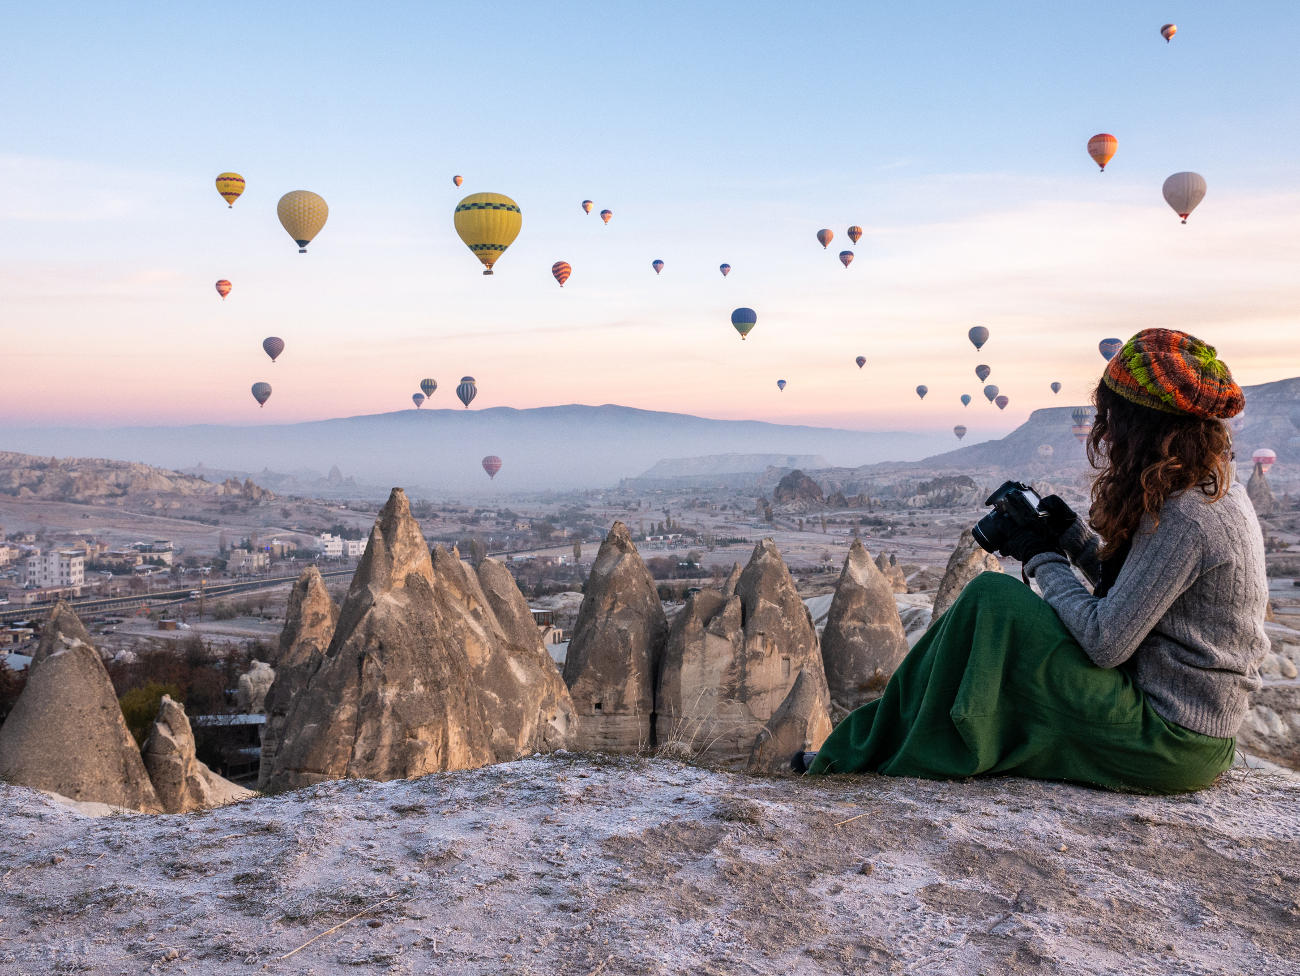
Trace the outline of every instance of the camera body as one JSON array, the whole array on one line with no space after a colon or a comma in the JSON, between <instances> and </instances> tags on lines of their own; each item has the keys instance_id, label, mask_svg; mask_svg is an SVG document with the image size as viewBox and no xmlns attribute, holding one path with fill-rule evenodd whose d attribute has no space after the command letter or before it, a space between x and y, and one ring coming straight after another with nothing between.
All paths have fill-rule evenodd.
<instances>
[{"instance_id":1,"label":"camera body","mask_svg":"<svg viewBox=\"0 0 1300 976\"><path fill-rule=\"evenodd\" d=\"M1006 481L990 495L984 504L992 506L993 510L980 519L972 528L972 534L978 544L986 551L995 553L1002 548L1016 529L1035 524L1048 516L1042 508L1042 500L1031 486L1016 481Z\"/></svg>"}]
</instances>

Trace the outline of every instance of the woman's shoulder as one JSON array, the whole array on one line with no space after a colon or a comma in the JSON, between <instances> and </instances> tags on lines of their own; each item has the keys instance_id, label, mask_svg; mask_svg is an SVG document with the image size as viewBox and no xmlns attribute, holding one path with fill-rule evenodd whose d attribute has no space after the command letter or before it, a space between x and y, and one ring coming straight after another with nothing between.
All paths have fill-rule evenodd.
<instances>
[{"instance_id":1,"label":"woman's shoulder","mask_svg":"<svg viewBox=\"0 0 1300 976\"><path fill-rule=\"evenodd\" d=\"M1227 492L1218 498L1213 498L1196 488L1185 490L1169 497L1161 511L1161 520L1182 516L1203 525L1212 522L1236 522L1248 515L1253 517L1253 507L1246 493L1245 487L1235 480Z\"/></svg>"}]
</instances>

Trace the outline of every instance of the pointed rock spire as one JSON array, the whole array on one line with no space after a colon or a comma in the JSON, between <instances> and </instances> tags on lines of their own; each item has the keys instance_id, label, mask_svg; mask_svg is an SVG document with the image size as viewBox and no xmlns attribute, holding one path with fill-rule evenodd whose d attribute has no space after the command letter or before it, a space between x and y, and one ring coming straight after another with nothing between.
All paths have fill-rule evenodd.
<instances>
[{"instance_id":1,"label":"pointed rock spire","mask_svg":"<svg viewBox=\"0 0 1300 976\"><path fill-rule=\"evenodd\" d=\"M653 745L652 715L656 672L669 627L654 582L623 523L616 520L602 544L588 578L564 665L564 677L577 712L579 725L572 749L597 751L633 751Z\"/></svg>"},{"instance_id":2,"label":"pointed rock spire","mask_svg":"<svg viewBox=\"0 0 1300 976\"><path fill-rule=\"evenodd\" d=\"M729 598L734 594L741 575L742 570L738 562L734 562L731 570L723 584L721 591L723 596Z\"/></svg>"},{"instance_id":3,"label":"pointed rock spire","mask_svg":"<svg viewBox=\"0 0 1300 976\"><path fill-rule=\"evenodd\" d=\"M168 695L162 695L157 717L143 749L143 760L158 798L166 813L173 814L205 809L251 796L251 792L214 773L196 757L194 740L190 724L183 707Z\"/></svg>"},{"instance_id":4,"label":"pointed rock spire","mask_svg":"<svg viewBox=\"0 0 1300 976\"><path fill-rule=\"evenodd\" d=\"M847 555L831 603L821 641L822 656L831 699L845 713L879 695L888 679L908 651L908 643L891 586L860 541L854 540Z\"/></svg>"},{"instance_id":5,"label":"pointed rock spire","mask_svg":"<svg viewBox=\"0 0 1300 976\"><path fill-rule=\"evenodd\" d=\"M452 628L436 594L432 557L401 489L394 489L379 517L340 611L337 626L322 664L288 710L283 741L274 759L267 788L284 790L343 776L382 780L420 776L432 772L483 765L493 760L491 726L480 703L467 650L451 636Z\"/></svg>"},{"instance_id":6,"label":"pointed rock spire","mask_svg":"<svg viewBox=\"0 0 1300 976\"><path fill-rule=\"evenodd\" d=\"M818 750L832 730L825 685L818 682L811 671L802 671L785 699L754 739L748 762L749 772L771 774L789 769L791 760L797 752Z\"/></svg>"},{"instance_id":7,"label":"pointed rock spire","mask_svg":"<svg viewBox=\"0 0 1300 976\"><path fill-rule=\"evenodd\" d=\"M163 812L137 747L128 729L108 675L90 637L73 611L61 602L53 610L29 669L28 682L0 730L0 776L10 783L60 794L73 800L98 802L145 812Z\"/></svg>"},{"instance_id":8,"label":"pointed rock spire","mask_svg":"<svg viewBox=\"0 0 1300 976\"><path fill-rule=\"evenodd\" d=\"M932 624L954 603L966 585L983 572L1002 572L1002 567L997 557L981 548L972 535L970 529L966 529L962 534L948 561L943 577L936 593L931 619Z\"/></svg>"},{"instance_id":9,"label":"pointed rock spire","mask_svg":"<svg viewBox=\"0 0 1300 976\"><path fill-rule=\"evenodd\" d=\"M898 565L896 555L892 554L886 555L883 551L877 554L875 562L877 567L889 583L893 593L908 593L906 578L902 570Z\"/></svg>"}]
</instances>

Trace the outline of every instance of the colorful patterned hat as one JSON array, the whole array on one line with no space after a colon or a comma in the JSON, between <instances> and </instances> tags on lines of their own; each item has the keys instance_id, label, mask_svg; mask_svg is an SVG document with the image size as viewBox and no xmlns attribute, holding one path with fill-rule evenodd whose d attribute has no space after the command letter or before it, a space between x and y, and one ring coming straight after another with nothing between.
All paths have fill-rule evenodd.
<instances>
[{"instance_id":1,"label":"colorful patterned hat","mask_svg":"<svg viewBox=\"0 0 1300 976\"><path fill-rule=\"evenodd\" d=\"M1156 328L1143 330L1129 340L1110 361L1103 376L1103 382L1112 391L1134 403L1164 412L1207 418L1228 419L1244 409L1244 395L1225 364L1218 359L1215 348L1186 333Z\"/></svg>"}]
</instances>

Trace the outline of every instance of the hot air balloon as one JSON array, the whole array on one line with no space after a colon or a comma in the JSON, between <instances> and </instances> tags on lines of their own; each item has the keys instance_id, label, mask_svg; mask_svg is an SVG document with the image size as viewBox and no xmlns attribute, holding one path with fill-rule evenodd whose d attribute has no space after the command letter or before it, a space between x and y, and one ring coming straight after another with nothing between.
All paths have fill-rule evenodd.
<instances>
[{"instance_id":1,"label":"hot air balloon","mask_svg":"<svg viewBox=\"0 0 1300 976\"><path fill-rule=\"evenodd\" d=\"M1180 217L1183 224L1187 224L1187 218L1203 199L1207 190L1207 183L1201 175L1193 172L1180 172L1171 175L1165 180L1162 190L1164 199Z\"/></svg>"},{"instance_id":2,"label":"hot air balloon","mask_svg":"<svg viewBox=\"0 0 1300 976\"><path fill-rule=\"evenodd\" d=\"M518 235L522 225L522 213L515 201L503 195L494 193L478 193L468 196L458 203L454 212L454 226L459 237L484 265L484 275L493 275L493 266Z\"/></svg>"},{"instance_id":3,"label":"hot air balloon","mask_svg":"<svg viewBox=\"0 0 1300 976\"><path fill-rule=\"evenodd\" d=\"M593 201L589 200L583 200L581 206L585 214L590 214L593 207Z\"/></svg>"},{"instance_id":4,"label":"hot air balloon","mask_svg":"<svg viewBox=\"0 0 1300 976\"><path fill-rule=\"evenodd\" d=\"M731 316L731 324L744 340L756 323L756 314L753 309L741 307L734 310Z\"/></svg>"},{"instance_id":5,"label":"hot air balloon","mask_svg":"<svg viewBox=\"0 0 1300 976\"><path fill-rule=\"evenodd\" d=\"M464 376L457 387L456 394L466 408L468 408L471 402L475 397L477 393L476 381L473 376Z\"/></svg>"},{"instance_id":6,"label":"hot air balloon","mask_svg":"<svg viewBox=\"0 0 1300 976\"><path fill-rule=\"evenodd\" d=\"M263 382L257 382L252 385L251 390L252 395L259 405L263 406L270 396L272 391L270 384Z\"/></svg>"},{"instance_id":7,"label":"hot air balloon","mask_svg":"<svg viewBox=\"0 0 1300 976\"><path fill-rule=\"evenodd\" d=\"M783 391L787 384L787 381L783 379L779 379L777 382L777 386L779 391Z\"/></svg>"},{"instance_id":8,"label":"hot air balloon","mask_svg":"<svg viewBox=\"0 0 1300 976\"><path fill-rule=\"evenodd\" d=\"M605 224L609 223L614 213L610 210L606 209L600 212L600 216L602 220Z\"/></svg>"},{"instance_id":9,"label":"hot air balloon","mask_svg":"<svg viewBox=\"0 0 1300 976\"><path fill-rule=\"evenodd\" d=\"M1062 384L1058 381L1054 381L1050 384L1050 388L1053 394L1059 394L1062 387Z\"/></svg>"},{"instance_id":10,"label":"hot air balloon","mask_svg":"<svg viewBox=\"0 0 1300 976\"><path fill-rule=\"evenodd\" d=\"M816 237L819 243L821 243L824 249L828 247L828 245L834 236L832 231L829 229L822 229L817 232Z\"/></svg>"},{"instance_id":11,"label":"hot air balloon","mask_svg":"<svg viewBox=\"0 0 1300 976\"><path fill-rule=\"evenodd\" d=\"M995 398L995 403L1000 410L1005 410L1005 409L1009 402L1009 398L1005 395L1000 395Z\"/></svg>"},{"instance_id":12,"label":"hot air balloon","mask_svg":"<svg viewBox=\"0 0 1300 976\"><path fill-rule=\"evenodd\" d=\"M859 369L863 368L867 360L865 356L860 355L855 358L855 362Z\"/></svg>"},{"instance_id":13,"label":"hot air balloon","mask_svg":"<svg viewBox=\"0 0 1300 976\"><path fill-rule=\"evenodd\" d=\"M928 392L928 387L924 385L919 385L914 389L919 398L923 400Z\"/></svg>"},{"instance_id":14,"label":"hot air balloon","mask_svg":"<svg viewBox=\"0 0 1300 976\"><path fill-rule=\"evenodd\" d=\"M957 425L952 429L958 440L963 439L967 432L967 427L963 425Z\"/></svg>"},{"instance_id":15,"label":"hot air balloon","mask_svg":"<svg viewBox=\"0 0 1300 976\"><path fill-rule=\"evenodd\" d=\"M1054 456L1054 447L1049 444L1042 444L1037 449L1037 453L1040 457L1047 458Z\"/></svg>"},{"instance_id":16,"label":"hot air balloon","mask_svg":"<svg viewBox=\"0 0 1300 976\"><path fill-rule=\"evenodd\" d=\"M433 378L425 378L420 381L419 385L421 389L427 397L431 397L438 387L437 381Z\"/></svg>"},{"instance_id":17,"label":"hot air balloon","mask_svg":"<svg viewBox=\"0 0 1300 976\"><path fill-rule=\"evenodd\" d=\"M961 402L964 407L969 406L972 399L971 395L967 394L963 394L959 397Z\"/></svg>"},{"instance_id":18,"label":"hot air balloon","mask_svg":"<svg viewBox=\"0 0 1300 976\"><path fill-rule=\"evenodd\" d=\"M1071 415L1073 423L1070 431L1081 445L1088 439L1093 420L1093 414L1091 409L1086 407L1077 407L1072 410Z\"/></svg>"},{"instance_id":19,"label":"hot air balloon","mask_svg":"<svg viewBox=\"0 0 1300 976\"><path fill-rule=\"evenodd\" d=\"M232 286L230 281L225 279L220 279L215 284L215 288L220 297L224 300L231 290Z\"/></svg>"},{"instance_id":20,"label":"hot air balloon","mask_svg":"<svg viewBox=\"0 0 1300 976\"><path fill-rule=\"evenodd\" d=\"M232 172L223 172L216 177L215 184L218 192L227 203L229 207L233 207L233 203L241 196L245 188L245 180L240 174Z\"/></svg>"},{"instance_id":21,"label":"hot air balloon","mask_svg":"<svg viewBox=\"0 0 1300 976\"><path fill-rule=\"evenodd\" d=\"M1111 360L1123 347L1123 341L1117 338L1108 338L1102 340L1098 346L1099 351L1102 357L1107 361Z\"/></svg>"},{"instance_id":22,"label":"hot air balloon","mask_svg":"<svg viewBox=\"0 0 1300 976\"><path fill-rule=\"evenodd\" d=\"M272 336L263 340L262 346L264 350L274 363L280 354L284 351L285 345L284 341L278 337Z\"/></svg>"},{"instance_id":23,"label":"hot air balloon","mask_svg":"<svg viewBox=\"0 0 1300 976\"><path fill-rule=\"evenodd\" d=\"M490 455L483 458L481 463L484 470L489 476L490 479L494 479L496 474L499 472L502 466L502 461L498 456Z\"/></svg>"},{"instance_id":24,"label":"hot air balloon","mask_svg":"<svg viewBox=\"0 0 1300 976\"><path fill-rule=\"evenodd\" d=\"M988 384L983 389L983 393L988 401L992 404L999 393L999 389L996 385Z\"/></svg>"},{"instance_id":25,"label":"hot air balloon","mask_svg":"<svg viewBox=\"0 0 1300 976\"><path fill-rule=\"evenodd\" d=\"M981 382L985 381L991 373L991 367L985 364L980 364L975 368L975 372L978 378Z\"/></svg>"},{"instance_id":26,"label":"hot air balloon","mask_svg":"<svg viewBox=\"0 0 1300 976\"><path fill-rule=\"evenodd\" d=\"M1275 462L1277 457L1276 452L1271 449L1265 448L1260 448L1253 452L1252 457L1253 464L1265 475L1269 469Z\"/></svg>"},{"instance_id":27,"label":"hot air balloon","mask_svg":"<svg viewBox=\"0 0 1300 976\"><path fill-rule=\"evenodd\" d=\"M724 263L719 266L720 273L725 277L730 274L731 268L730 264Z\"/></svg>"},{"instance_id":28,"label":"hot air balloon","mask_svg":"<svg viewBox=\"0 0 1300 976\"><path fill-rule=\"evenodd\" d=\"M853 244L856 245L861 237L863 232L861 227L856 225L848 227L847 235Z\"/></svg>"},{"instance_id":29,"label":"hot air balloon","mask_svg":"<svg viewBox=\"0 0 1300 976\"><path fill-rule=\"evenodd\" d=\"M655 259L652 263L652 267L656 274L660 274L664 266L664 262L660 259Z\"/></svg>"},{"instance_id":30,"label":"hot air balloon","mask_svg":"<svg viewBox=\"0 0 1300 976\"><path fill-rule=\"evenodd\" d=\"M426 398L423 393L414 393L411 398L417 409L421 408Z\"/></svg>"},{"instance_id":31,"label":"hot air balloon","mask_svg":"<svg viewBox=\"0 0 1300 976\"><path fill-rule=\"evenodd\" d=\"M1171 41L1173 36L1177 33L1177 25L1170 23L1166 23L1160 29L1160 33L1167 43Z\"/></svg>"},{"instance_id":32,"label":"hot air balloon","mask_svg":"<svg viewBox=\"0 0 1300 976\"><path fill-rule=\"evenodd\" d=\"M552 273L561 288L569 278L572 271L571 265L563 261L556 261L552 267Z\"/></svg>"},{"instance_id":33,"label":"hot air balloon","mask_svg":"<svg viewBox=\"0 0 1300 976\"><path fill-rule=\"evenodd\" d=\"M849 250L844 250L839 253L839 259L843 266L847 269L854 259L854 252Z\"/></svg>"},{"instance_id":34,"label":"hot air balloon","mask_svg":"<svg viewBox=\"0 0 1300 976\"><path fill-rule=\"evenodd\" d=\"M1117 149L1117 139L1112 135L1105 133L1100 133L1090 138L1087 145L1088 152L1092 158L1100 167L1100 171L1104 172L1106 164L1114 157Z\"/></svg>"},{"instance_id":35,"label":"hot air balloon","mask_svg":"<svg viewBox=\"0 0 1300 976\"><path fill-rule=\"evenodd\" d=\"M990 335L988 328L982 326L974 326L968 332L968 337L978 352L988 340Z\"/></svg>"},{"instance_id":36,"label":"hot air balloon","mask_svg":"<svg viewBox=\"0 0 1300 976\"><path fill-rule=\"evenodd\" d=\"M299 253L306 253L306 247L325 225L329 211L325 200L314 192L303 190L290 191L280 198L277 205L277 213L282 226L299 247Z\"/></svg>"},{"instance_id":37,"label":"hot air balloon","mask_svg":"<svg viewBox=\"0 0 1300 976\"><path fill-rule=\"evenodd\" d=\"M460 187L463 183L463 176L459 175L453 175L453 182L456 187Z\"/></svg>"}]
</instances>

